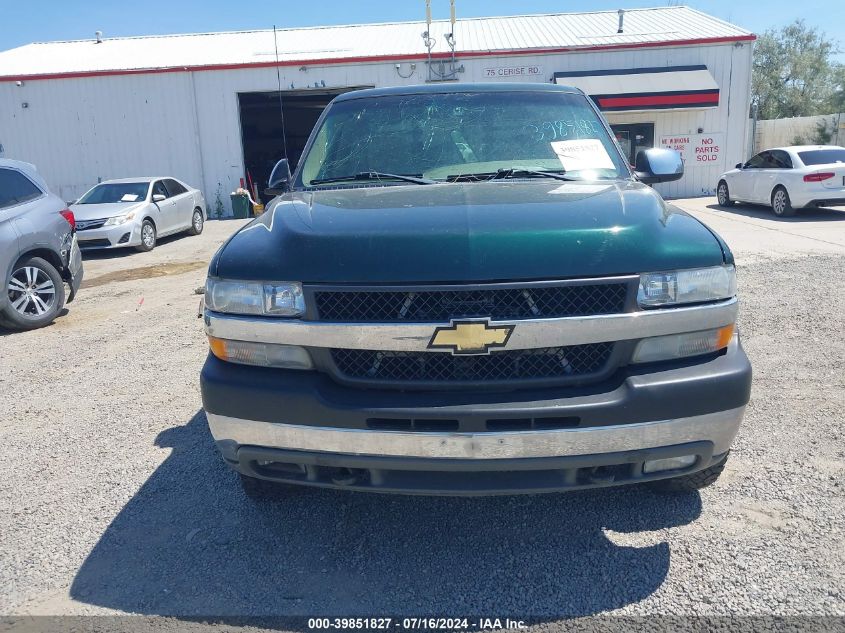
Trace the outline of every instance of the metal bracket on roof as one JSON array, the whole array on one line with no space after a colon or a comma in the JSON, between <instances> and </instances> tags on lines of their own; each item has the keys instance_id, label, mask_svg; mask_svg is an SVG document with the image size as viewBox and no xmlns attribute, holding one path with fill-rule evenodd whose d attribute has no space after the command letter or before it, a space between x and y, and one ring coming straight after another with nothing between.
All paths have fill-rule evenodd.
<instances>
[{"instance_id":1,"label":"metal bracket on roof","mask_svg":"<svg viewBox=\"0 0 845 633\"><path fill-rule=\"evenodd\" d=\"M450 51L449 59L432 60L432 50L437 41L431 35L431 0L426 0L426 10L427 30L421 34L428 53L427 65L428 69L428 82L458 81L457 75L465 70L463 65L458 66L455 51L456 44L455 39L455 0L450 0L450 13L451 31L444 36Z\"/></svg>"}]
</instances>

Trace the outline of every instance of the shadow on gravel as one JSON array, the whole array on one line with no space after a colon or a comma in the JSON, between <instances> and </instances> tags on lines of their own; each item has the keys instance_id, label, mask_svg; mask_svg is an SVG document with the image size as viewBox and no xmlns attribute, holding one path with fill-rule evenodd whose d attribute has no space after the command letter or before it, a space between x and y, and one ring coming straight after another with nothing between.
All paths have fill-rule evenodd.
<instances>
[{"instance_id":1,"label":"shadow on gravel","mask_svg":"<svg viewBox=\"0 0 845 633\"><path fill-rule=\"evenodd\" d=\"M824 207L801 209L797 209L795 215L788 217L779 217L772 211L771 207L743 203L727 207L716 204L706 205L710 210L738 215L746 217L768 219L791 223L812 222L828 221L832 222L845 221L845 207Z\"/></svg>"},{"instance_id":2,"label":"shadow on gravel","mask_svg":"<svg viewBox=\"0 0 845 633\"><path fill-rule=\"evenodd\" d=\"M10 336L15 334L22 335L26 332L29 332L26 330L17 330L9 329L0 324L0 337ZM69 309L66 307L64 307L57 313L56 318L58 320L65 316L69 313ZM53 326L57 323L54 320L54 322L42 327L36 329L45 329Z\"/></svg>"},{"instance_id":3,"label":"shadow on gravel","mask_svg":"<svg viewBox=\"0 0 845 633\"><path fill-rule=\"evenodd\" d=\"M648 538L652 545L633 547L616 545L603 531L634 533L688 524L701 514L700 495L659 496L639 487L577 492L561 495L464 498L390 496L304 489L281 501L255 505L243 495L235 476L223 463L210 439L204 414L199 411L186 425L161 432L155 443L173 451L114 519L76 575L69 594L77 601L139 614L176 616L191 620L204 616L360 615L519 615L551 620L619 608L646 598L661 586L670 567L670 548L657 534Z\"/></svg>"}]
</instances>

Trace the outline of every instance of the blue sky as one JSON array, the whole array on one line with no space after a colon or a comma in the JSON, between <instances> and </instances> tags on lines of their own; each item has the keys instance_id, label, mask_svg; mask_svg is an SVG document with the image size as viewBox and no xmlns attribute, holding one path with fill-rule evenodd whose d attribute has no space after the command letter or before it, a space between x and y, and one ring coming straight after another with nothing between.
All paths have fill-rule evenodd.
<instances>
[{"instance_id":1,"label":"blue sky","mask_svg":"<svg viewBox=\"0 0 845 633\"><path fill-rule=\"evenodd\" d=\"M424 0L318 0L310 2L283 0L251 0L239 3L228 0L127 0L0 0L0 51L35 41L89 38L97 29L109 36L137 35L265 28L303 26L420 19L424 17ZM784 25L799 17L822 29L845 49L845 12L833 9L836 3L829 0L797 3L793 0L742 1L738 0L689 0L685 2L653 0L630 1L619 0L457 0L458 17L627 8L673 4L687 4L756 32ZM448 18L449 0L432 0L434 18ZM845 62L845 54L838 57Z\"/></svg>"}]
</instances>

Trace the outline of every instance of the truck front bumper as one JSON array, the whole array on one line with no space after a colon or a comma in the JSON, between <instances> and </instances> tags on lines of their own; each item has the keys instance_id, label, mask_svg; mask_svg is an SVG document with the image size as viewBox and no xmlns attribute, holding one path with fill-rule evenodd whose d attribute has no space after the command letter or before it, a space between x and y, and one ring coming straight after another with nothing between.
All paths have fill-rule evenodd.
<instances>
[{"instance_id":1,"label":"truck front bumper","mask_svg":"<svg viewBox=\"0 0 845 633\"><path fill-rule=\"evenodd\" d=\"M682 475L706 468L724 457L739 427L750 394L751 367L736 337L724 354L684 364L631 367L603 384L581 388L526 390L507 392L406 392L354 389L338 385L320 373L262 369L230 364L209 356L201 374L202 393L210 430L226 462L245 475L287 483L371 491L431 494L507 494L614 485ZM522 420L547 421L554 429L498 432L499 423ZM387 421L424 421L426 428L457 428L449 431L399 431L378 429ZM648 462L683 456L689 463L678 469L651 471Z\"/></svg>"}]
</instances>

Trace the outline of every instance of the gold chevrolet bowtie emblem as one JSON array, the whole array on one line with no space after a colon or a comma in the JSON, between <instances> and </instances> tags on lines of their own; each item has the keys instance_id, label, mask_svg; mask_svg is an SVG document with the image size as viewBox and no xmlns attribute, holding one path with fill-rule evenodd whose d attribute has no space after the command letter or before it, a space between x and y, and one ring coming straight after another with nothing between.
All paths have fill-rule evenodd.
<instances>
[{"instance_id":1,"label":"gold chevrolet bowtie emblem","mask_svg":"<svg viewBox=\"0 0 845 633\"><path fill-rule=\"evenodd\" d=\"M428 345L429 349L449 349L454 354L485 354L492 348L505 347L514 327L513 325L491 326L488 320L478 320L452 321L450 326L438 327L435 331Z\"/></svg>"}]
</instances>

